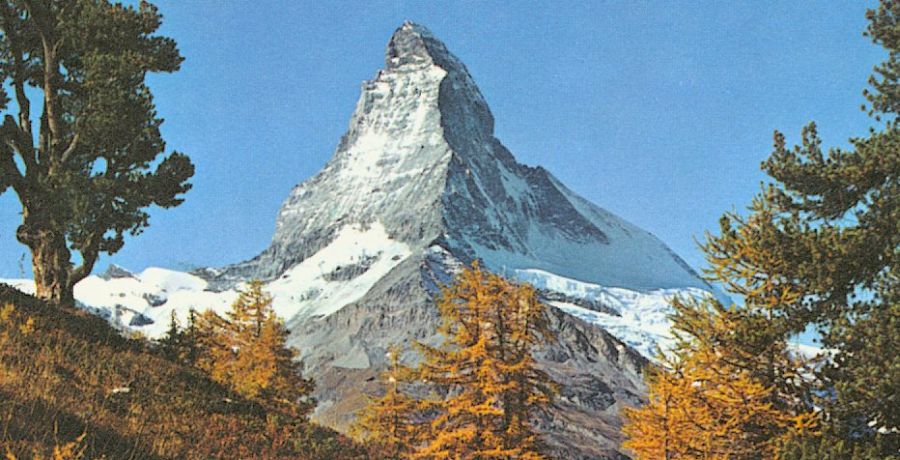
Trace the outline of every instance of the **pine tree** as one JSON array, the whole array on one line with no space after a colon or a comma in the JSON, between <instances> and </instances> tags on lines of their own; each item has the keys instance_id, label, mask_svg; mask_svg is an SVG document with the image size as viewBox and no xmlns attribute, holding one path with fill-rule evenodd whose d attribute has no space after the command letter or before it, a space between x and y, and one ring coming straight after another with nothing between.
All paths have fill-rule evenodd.
<instances>
[{"instance_id":1,"label":"pine tree","mask_svg":"<svg viewBox=\"0 0 900 460\"><path fill-rule=\"evenodd\" d=\"M534 347L541 341L554 339L548 327L545 308L537 299L533 288L514 284L497 275L482 270L477 264L459 274L452 285L444 288L437 305L444 321L440 331L447 339L441 347L420 346L426 358L419 370L419 377L443 390L447 397L434 399L425 405L425 410L434 415L430 425L430 441L415 453L415 458L511 458L534 459L543 458L537 435L532 426L534 419L549 402L556 388L548 375L538 369L531 355Z\"/></svg>"},{"instance_id":2,"label":"pine tree","mask_svg":"<svg viewBox=\"0 0 900 460\"><path fill-rule=\"evenodd\" d=\"M177 71L182 59L173 40L156 34L162 19L155 7L144 0L134 7L102 0L0 0L0 116L0 194L11 188L22 204L22 222L15 237L30 249L37 297L59 304L72 306L74 285L90 274L101 253L114 254L124 245L124 234L138 235L149 223L148 207L155 205L167 209L183 202L181 195L189 190L194 167L187 156L176 152L159 159L165 148L151 92L144 81L149 73ZM40 103L38 127L32 126L37 113L31 104ZM15 105L10 105L9 90L14 93Z\"/></svg>"},{"instance_id":3,"label":"pine tree","mask_svg":"<svg viewBox=\"0 0 900 460\"><path fill-rule=\"evenodd\" d=\"M295 350L287 346L288 331L272 309L272 297L264 291L262 282L255 280L249 283L248 287L240 292L225 319L209 309L198 316L190 342L197 350L197 366L207 372L215 380L229 386L242 395L259 401L270 408L286 412L292 417L305 416L314 408L314 402L309 396L313 389L313 382L301 376L302 364L296 360L297 354Z\"/></svg>"},{"instance_id":4,"label":"pine tree","mask_svg":"<svg viewBox=\"0 0 900 460\"><path fill-rule=\"evenodd\" d=\"M188 315L188 321L186 326L182 327L177 318L176 311L171 311L169 326L164 337L158 341L159 349L164 356L173 361L189 365L196 365L200 350L198 340L199 335L197 328L197 313L195 309L190 309Z\"/></svg>"},{"instance_id":5,"label":"pine tree","mask_svg":"<svg viewBox=\"0 0 900 460\"><path fill-rule=\"evenodd\" d=\"M781 458L900 458L900 355L892 351L900 349L900 128L897 118L900 97L900 3L885 0L868 13L868 37L888 51L887 59L876 68L867 91L868 111L876 123L866 137L850 139L851 148L824 150L814 122L802 129L800 146L788 147L784 134L775 132L773 153L761 166L773 180L753 201L748 216L728 212L721 220L719 235L708 235L705 249L710 266L709 276L745 302L741 309L718 308L717 316L729 316L734 327L722 335L709 334L703 325L709 309L681 308L676 310L675 325L694 327L696 342L711 347L717 362L745 369L752 380L771 390L768 400L780 411L800 417L814 408L819 412L817 430L788 431L782 441ZM798 376L796 364L785 358L786 340L812 326L820 331L822 347L828 350L815 368Z\"/></svg>"},{"instance_id":6,"label":"pine tree","mask_svg":"<svg viewBox=\"0 0 900 460\"><path fill-rule=\"evenodd\" d=\"M382 375L382 380L385 387L385 393L381 398L370 399L366 407L357 414L357 418L351 430L354 437L369 444L378 458L398 460L411 458L417 447L423 442L422 425L426 419L422 411L422 406L417 399L407 394L405 388L415 382L416 376L414 370L402 365L400 361L401 350L393 345L388 351L389 367Z\"/></svg>"},{"instance_id":7,"label":"pine tree","mask_svg":"<svg viewBox=\"0 0 900 460\"><path fill-rule=\"evenodd\" d=\"M824 156L814 124L803 131L803 144L790 150L785 147L783 136L777 135L775 152L764 167L782 185L775 189L774 198L785 212L803 215L811 228L803 236L810 255L816 257L818 271L801 271L797 276L810 294L809 307L811 320L820 326L824 346L835 351L834 357L819 375L823 390L832 390L835 398L823 398L816 402L825 408L831 430L865 450L877 443L883 456L900 456L900 355L892 351L900 349L900 127L896 118L900 107L900 5L892 1L882 1L878 8L868 11L867 36L888 51L888 56L870 79L871 91L865 91L869 112L878 121L887 120L880 131L871 130L867 138L851 139L852 150L832 149ZM825 443L836 444L833 438Z\"/></svg>"},{"instance_id":8,"label":"pine tree","mask_svg":"<svg viewBox=\"0 0 900 460\"><path fill-rule=\"evenodd\" d=\"M173 309L170 315L170 322L166 334L159 342L160 349L165 356L170 359L176 361L181 361L179 355L180 344L182 340L182 335L184 334L177 320L176 313Z\"/></svg>"}]
</instances>

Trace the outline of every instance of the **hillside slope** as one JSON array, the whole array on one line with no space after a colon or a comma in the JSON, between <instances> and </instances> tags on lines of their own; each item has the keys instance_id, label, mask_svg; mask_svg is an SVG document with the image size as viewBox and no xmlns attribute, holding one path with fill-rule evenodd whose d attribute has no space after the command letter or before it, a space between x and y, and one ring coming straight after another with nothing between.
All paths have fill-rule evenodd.
<instances>
[{"instance_id":1,"label":"hillside slope","mask_svg":"<svg viewBox=\"0 0 900 460\"><path fill-rule=\"evenodd\" d=\"M86 434L75 450L84 449L85 458L135 459L288 458L363 458L360 450L344 437L310 422L298 431L287 433L268 421L263 408L232 393L210 380L199 371L164 359L142 340L124 338L101 318L78 311L53 308L8 286L0 284L0 455L10 453L21 459L29 459L36 453L47 458L54 447L67 444Z\"/></svg>"}]
</instances>

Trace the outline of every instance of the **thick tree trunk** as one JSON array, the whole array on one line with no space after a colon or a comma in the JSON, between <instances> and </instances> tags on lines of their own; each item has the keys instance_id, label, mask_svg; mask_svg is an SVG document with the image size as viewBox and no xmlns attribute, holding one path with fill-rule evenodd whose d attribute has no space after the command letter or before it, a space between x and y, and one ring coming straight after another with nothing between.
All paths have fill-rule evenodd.
<instances>
[{"instance_id":1,"label":"thick tree trunk","mask_svg":"<svg viewBox=\"0 0 900 460\"><path fill-rule=\"evenodd\" d=\"M32 254L32 265L37 297L60 306L70 306L74 305L73 287L69 281L69 276L71 267L70 258L71 254L67 246L64 233L52 220L42 216L42 214L25 208L23 225L18 228L17 235L18 240L28 246Z\"/></svg>"},{"instance_id":2,"label":"thick tree trunk","mask_svg":"<svg viewBox=\"0 0 900 460\"><path fill-rule=\"evenodd\" d=\"M68 306L74 305L74 299L73 290L69 282L70 255L64 239L52 234L45 234L31 247L32 257L32 263L37 297L57 305Z\"/></svg>"}]
</instances>

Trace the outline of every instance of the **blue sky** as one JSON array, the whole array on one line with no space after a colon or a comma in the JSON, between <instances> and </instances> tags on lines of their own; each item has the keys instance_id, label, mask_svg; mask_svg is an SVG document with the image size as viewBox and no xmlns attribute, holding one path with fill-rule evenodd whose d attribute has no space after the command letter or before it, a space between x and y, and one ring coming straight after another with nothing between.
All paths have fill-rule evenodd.
<instances>
[{"instance_id":1,"label":"blue sky","mask_svg":"<svg viewBox=\"0 0 900 460\"><path fill-rule=\"evenodd\" d=\"M407 19L426 25L465 62L495 114L497 136L524 164L542 165L581 195L657 235L697 269L704 263L693 239L714 228L722 211L745 208L764 179L758 166L770 151L773 129L784 130L793 141L804 124L815 119L827 144L845 145L847 137L864 134L871 121L860 111L861 93L872 66L882 59L882 51L863 37L865 4L846 2L544 2L329 2L160 0L156 2L165 16L163 32L177 40L186 60L180 73L151 77L168 146L189 154L198 166L193 188L181 208L151 213L151 226L117 255L100 260L98 271L111 261L137 271L151 265L181 269L199 266L218 266L250 258L268 246L278 208L292 187L325 165L347 126L363 80L370 79L383 64L384 48L393 30ZM26 248L14 241L19 209L14 194L0 195L0 277L31 276Z\"/></svg>"}]
</instances>

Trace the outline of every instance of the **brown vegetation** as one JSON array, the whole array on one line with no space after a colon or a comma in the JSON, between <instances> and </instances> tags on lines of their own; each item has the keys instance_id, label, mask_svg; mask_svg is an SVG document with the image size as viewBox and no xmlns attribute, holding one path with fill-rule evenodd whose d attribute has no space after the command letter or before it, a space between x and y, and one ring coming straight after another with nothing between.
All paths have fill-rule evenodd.
<instances>
[{"instance_id":1,"label":"brown vegetation","mask_svg":"<svg viewBox=\"0 0 900 460\"><path fill-rule=\"evenodd\" d=\"M84 435L83 445L85 458L135 459L286 458L298 459L362 458L359 448L349 440L332 431L309 422L298 424L214 381L198 369L168 360L145 341L124 338L101 319L75 310L55 308L4 285L0 286L0 453L14 455L19 458L52 457L55 446L64 446Z\"/></svg>"}]
</instances>

